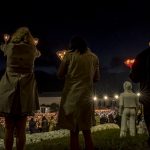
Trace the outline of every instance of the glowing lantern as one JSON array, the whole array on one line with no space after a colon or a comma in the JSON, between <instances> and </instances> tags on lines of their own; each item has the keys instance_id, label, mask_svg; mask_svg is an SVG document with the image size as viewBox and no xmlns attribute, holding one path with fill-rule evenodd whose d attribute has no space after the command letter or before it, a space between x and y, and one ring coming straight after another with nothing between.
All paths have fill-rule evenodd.
<instances>
[{"instance_id":1,"label":"glowing lantern","mask_svg":"<svg viewBox=\"0 0 150 150\"><path fill-rule=\"evenodd\" d=\"M62 60L63 60L64 57L66 53L66 50L61 50L63 51L57 51L56 53L59 59Z\"/></svg>"},{"instance_id":2,"label":"glowing lantern","mask_svg":"<svg viewBox=\"0 0 150 150\"><path fill-rule=\"evenodd\" d=\"M124 64L128 66L130 68L132 68L133 64L135 61L135 59L128 59L124 61Z\"/></svg>"}]
</instances>

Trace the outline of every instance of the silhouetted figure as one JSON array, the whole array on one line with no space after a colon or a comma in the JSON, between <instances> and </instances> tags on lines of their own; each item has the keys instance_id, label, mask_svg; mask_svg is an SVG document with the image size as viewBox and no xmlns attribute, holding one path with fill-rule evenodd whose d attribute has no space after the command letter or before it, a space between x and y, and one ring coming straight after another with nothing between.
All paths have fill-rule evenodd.
<instances>
[{"instance_id":1,"label":"silhouetted figure","mask_svg":"<svg viewBox=\"0 0 150 150\"><path fill-rule=\"evenodd\" d=\"M62 95L61 100L60 108L58 118L58 126L61 128L69 129L70 131L70 149L73 150L79 150L79 133L80 129L83 133L83 135L85 140L85 144L86 150L93 150L93 144L91 136L91 132L90 129L92 125L92 120L94 111L93 110L93 102L92 98L93 90L93 82L95 82L100 79L99 78L99 61L97 56L93 53L91 51L87 46L86 42L80 37L75 37L71 40L70 45L70 51L67 52L63 60L62 61L58 71L58 76L61 78L65 78L65 83Z\"/></svg>"},{"instance_id":2,"label":"silhouetted figure","mask_svg":"<svg viewBox=\"0 0 150 150\"><path fill-rule=\"evenodd\" d=\"M132 91L132 86L131 82L127 81L125 81L123 85L124 89L124 92L120 94L119 107L119 113L121 116L121 126L120 137L122 137L126 136L128 128L129 127L130 134L131 136L135 136L136 132L136 113L139 106L138 96L134 93Z\"/></svg>"},{"instance_id":3,"label":"silhouetted figure","mask_svg":"<svg viewBox=\"0 0 150 150\"><path fill-rule=\"evenodd\" d=\"M114 119L112 114L109 114L108 117L109 122L108 120L109 123L114 123Z\"/></svg>"},{"instance_id":4,"label":"silhouetted figure","mask_svg":"<svg viewBox=\"0 0 150 150\"><path fill-rule=\"evenodd\" d=\"M49 123L46 117L44 115L42 118L42 132L48 132L49 130Z\"/></svg>"},{"instance_id":5,"label":"silhouetted figure","mask_svg":"<svg viewBox=\"0 0 150 150\"><path fill-rule=\"evenodd\" d=\"M106 115L104 113L100 118L100 124L103 124L108 123L108 120Z\"/></svg>"},{"instance_id":6,"label":"silhouetted figure","mask_svg":"<svg viewBox=\"0 0 150 150\"><path fill-rule=\"evenodd\" d=\"M37 132L36 121L33 119L35 118L31 118L29 122L29 128L30 134L35 133Z\"/></svg>"},{"instance_id":7,"label":"silhouetted figure","mask_svg":"<svg viewBox=\"0 0 150 150\"><path fill-rule=\"evenodd\" d=\"M144 118L148 131L149 134L148 143L150 147L150 48L148 48L144 50L136 56L134 64L133 64L131 72L129 76L134 83L140 83L141 96L140 97L140 103L142 103L144 108Z\"/></svg>"},{"instance_id":8,"label":"silhouetted figure","mask_svg":"<svg viewBox=\"0 0 150 150\"><path fill-rule=\"evenodd\" d=\"M34 39L31 34L28 28L26 27L21 27L13 34L10 40L7 44L1 45L0 49L4 52L4 56L8 57L7 58L6 63L6 70L0 82L0 115L5 117L6 132L5 133L5 149L8 150L12 150L14 135L14 129L16 129L16 146L17 150L23 150L25 145L26 137L25 131L26 127L27 116L29 115L33 115L33 112L39 109L39 105L37 89L36 82L34 75L34 64L35 58L40 56L40 53L36 48L34 41Z\"/></svg>"}]
</instances>

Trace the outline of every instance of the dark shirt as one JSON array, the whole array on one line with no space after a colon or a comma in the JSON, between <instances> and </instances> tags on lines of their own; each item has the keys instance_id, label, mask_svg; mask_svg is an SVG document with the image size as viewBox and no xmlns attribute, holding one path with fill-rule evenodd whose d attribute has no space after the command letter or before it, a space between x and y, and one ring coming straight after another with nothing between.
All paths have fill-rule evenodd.
<instances>
[{"instance_id":1,"label":"dark shirt","mask_svg":"<svg viewBox=\"0 0 150 150\"><path fill-rule=\"evenodd\" d=\"M148 48L144 50L136 56L135 61L132 67L132 69L129 75L130 79L135 83L140 83L140 87L141 93L140 102L144 104L150 104L150 48Z\"/></svg>"}]
</instances>

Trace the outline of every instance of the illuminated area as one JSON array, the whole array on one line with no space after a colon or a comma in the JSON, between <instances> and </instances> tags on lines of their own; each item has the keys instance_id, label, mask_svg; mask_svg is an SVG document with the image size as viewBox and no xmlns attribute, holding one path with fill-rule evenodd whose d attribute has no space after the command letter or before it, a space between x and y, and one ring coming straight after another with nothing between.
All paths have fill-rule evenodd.
<instances>
[{"instance_id":1,"label":"illuminated area","mask_svg":"<svg viewBox=\"0 0 150 150\"><path fill-rule=\"evenodd\" d=\"M104 98L106 101L108 98L108 96L105 95Z\"/></svg>"},{"instance_id":2,"label":"illuminated area","mask_svg":"<svg viewBox=\"0 0 150 150\"><path fill-rule=\"evenodd\" d=\"M132 66L135 61L135 59L128 59L124 61L124 64L130 68L132 68Z\"/></svg>"},{"instance_id":3,"label":"illuminated area","mask_svg":"<svg viewBox=\"0 0 150 150\"><path fill-rule=\"evenodd\" d=\"M62 60L63 60L64 57L66 53L66 50L60 50L62 51L57 51L56 53L59 59Z\"/></svg>"},{"instance_id":4,"label":"illuminated area","mask_svg":"<svg viewBox=\"0 0 150 150\"><path fill-rule=\"evenodd\" d=\"M34 38L34 42L35 46L38 44L39 40L38 38Z\"/></svg>"},{"instance_id":5,"label":"illuminated area","mask_svg":"<svg viewBox=\"0 0 150 150\"><path fill-rule=\"evenodd\" d=\"M140 97L141 95L140 91L139 93L138 91L137 96Z\"/></svg>"},{"instance_id":6,"label":"illuminated area","mask_svg":"<svg viewBox=\"0 0 150 150\"><path fill-rule=\"evenodd\" d=\"M94 101L97 101L97 97L95 95L93 98Z\"/></svg>"},{"instance_id":7,"label":"illuminated area","mask_svg":"<svg viewBox=\"0 0 150 150\"><path fill-rule=\"evenodd\" d=\"M10 38L10 35L8 34L4 34L4 40L6 44Z\"/></svg>"},{"instance_id":8,"label":"illuminated area","mask_svg":"<svg viewBox=\"0 0 150 150\"><path fill-rule=\"evenodd\" d=\"M119 99L119 95L115 94L117 95L114 95L115 100L116 99Z\"/></svg>"}]
</instances>

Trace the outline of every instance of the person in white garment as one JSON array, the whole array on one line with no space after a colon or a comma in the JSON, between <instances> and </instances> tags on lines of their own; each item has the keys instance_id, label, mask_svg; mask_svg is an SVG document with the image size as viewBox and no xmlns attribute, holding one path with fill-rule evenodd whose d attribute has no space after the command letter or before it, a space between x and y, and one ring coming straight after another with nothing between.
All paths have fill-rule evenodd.
<instances>
[{"instance_id":1,"label":"person in white garment","mask_svg":"<svg viewBox=\"0 0 150 150\"><path fill-rule=\"evenodd\" d=\"M119 107L119 114L121 117L121 124L120 137L125 137L127 133L128 127L129 129L130 136L135 136L136 132L136 113L138 109L139 105L139 102L138 97L132 90L132 86L131 82L127 81L125 81L123 85L124 91L124 92L120 94Z\"/></svg>"},{"instance_id":2,"label":"person in white garment","mask_svg":"<svg viewBox=\"0 0 150 150\"><path fill-rule=\"evenodd\" d=\"M65 78L65 82L61 98L60 108L59 110L57 124L57 128L70 130L70 150L79 150L80 148L79 137L79 132L82 131L84 137L85 147L86 150L94 150L93 142L91 134L91 128L93 124L94 119L93 114L94 116L93 101L92 97L93 93L93 84L99 80L100 76L99 58L88 48L87 43L82 37L76 36L71 39L70 44L70 50L68 50L63 59L58 70L58 77L61 79Z\"/></svg>"}]
</instances>

